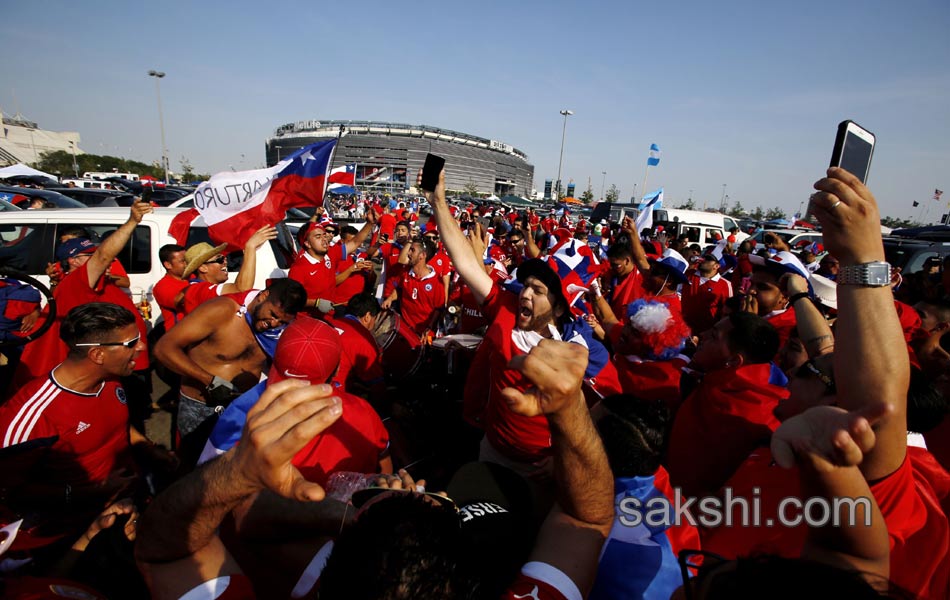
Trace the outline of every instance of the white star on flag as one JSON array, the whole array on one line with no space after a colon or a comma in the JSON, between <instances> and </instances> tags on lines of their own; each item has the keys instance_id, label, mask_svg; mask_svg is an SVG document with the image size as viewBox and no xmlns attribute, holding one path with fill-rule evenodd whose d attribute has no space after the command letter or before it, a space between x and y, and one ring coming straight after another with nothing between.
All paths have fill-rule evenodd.
<instances>
[{"instance_id":1,"label":"white star on flag","mask_svg":"<svg viewBox=\"0 0 950 600\"><path fill-rule=\"evenodd\" d=\"M299 158L301 159L302 164L304 164L309 160L316 160L313 156L310 150L308 148L308 150L302 153Z\"/></svg>"}]
</instances>

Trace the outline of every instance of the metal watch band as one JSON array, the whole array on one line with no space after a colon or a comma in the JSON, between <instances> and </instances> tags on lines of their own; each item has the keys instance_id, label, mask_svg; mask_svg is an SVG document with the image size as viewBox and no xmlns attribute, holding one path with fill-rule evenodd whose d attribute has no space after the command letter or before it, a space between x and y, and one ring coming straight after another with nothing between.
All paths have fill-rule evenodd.
<instances>
[{"instance_id":1,"label":"metal watch band","mask_svg":"<svg viewBox=\"0 0 950 600\"><path fill-rule=\"evenodd\" d=\"M870 287L884 287L890 285L891 273L891 266L885 262L872 262L855 265L840 267L836 281L838 285L854 285Z\"/></svg>"}]
</instances>

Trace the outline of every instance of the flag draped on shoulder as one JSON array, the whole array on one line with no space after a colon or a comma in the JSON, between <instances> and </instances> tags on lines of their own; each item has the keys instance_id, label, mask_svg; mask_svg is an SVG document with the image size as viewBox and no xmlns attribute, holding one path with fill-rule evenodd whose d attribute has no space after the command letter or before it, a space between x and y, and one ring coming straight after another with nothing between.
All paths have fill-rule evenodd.
<instances>
[{"instance_id":1,"label":"flag draped on shoulder","mask_svg":"<svg viewBox=\"0 0 950 600\"><path fill-rule=\"evenodd\" d=\"M228 243L232 248L240 249L254 232L264 225L273 225L284 219L287 210L294 207L322 205L327 182L328 169L337 140L333 139L309 145L286 157L273 167L248 171L219 173L200 185L195 192L194 208L207 224L209 237L216 243ZM181 238L171 231L182 232L183 223L173 223L169 233L182 243ZM182 221L189 220L186 216L179 215ZM185 236L190 220L184 227Z\"/></svg>"},{"instance_id":2,"label":"flag draped on shoulder","mask_svg":"<svg viewBox=\"0 0 950 600\"><path fill-rule=\"evenodd\" d=\"M659 164L661 152L659 146L653 142L650 147L650 152L647 161L647 166L656 166Z\"/></svg>"},{"instance_id":3,"label":"flag draped on shoulder","mask_svg":"<svg viewBox=\"0 0 950 600\"><path fill-rule=\"evenodd\" d=\"M652 228L653 224L653 210L662 207L664 193L664 189L661 188L653 192L642 197L639 206L639 213L636 220L636 230L638 234L645 228Z\"/></svg>"}]
</instances>

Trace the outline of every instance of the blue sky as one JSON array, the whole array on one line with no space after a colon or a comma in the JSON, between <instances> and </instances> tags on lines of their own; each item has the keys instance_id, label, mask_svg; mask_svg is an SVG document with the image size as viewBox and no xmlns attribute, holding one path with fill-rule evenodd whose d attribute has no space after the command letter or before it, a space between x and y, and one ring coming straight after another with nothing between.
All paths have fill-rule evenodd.
<instances>
[{"instance_id":1,"label":"blue sky","mask_svg":"<svg viewBox=\"0 0 950 600\"><path fill-rule=\"evenodd\" d=\"M7 114L18 110L47 129L80 131L84 151L154 161L161 154L154 81L145 74L152 68L168 73L161 85L167 143L173 170L184 155L202 173L256 167L264 163L264 141L278 125L302 119L369 119L433 125L504 141L526 152L535 168L535 186L556 175L564 107L576 112L568 121L562 178L600 195L603 170L625 197L641 189L649 146L655 142L664 150L660 165L650 170L648 188L663 187L674 205L691 195L697 204L718 205L725 185L731 202L796 211L828 163L837 122L849 117L876 133L878 142L868 182L886 216L918 217L910 202L928 203L930 219L941 205L931 200L934 188L950 189L950 4L946 0L895 2L590 2L286 2L271 4L244 2L67 2L36 0L6 6L0 29L5 60L0 65L0 105Z\"/></svg>"}]
</instances>

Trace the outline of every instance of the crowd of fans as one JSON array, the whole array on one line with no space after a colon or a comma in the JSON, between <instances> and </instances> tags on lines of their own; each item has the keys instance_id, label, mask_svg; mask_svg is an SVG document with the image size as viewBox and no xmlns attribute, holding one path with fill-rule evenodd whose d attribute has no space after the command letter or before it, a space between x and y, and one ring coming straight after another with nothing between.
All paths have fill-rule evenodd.
<instances>
[{"instance_id":1,"label":"crowd of fans","mask_svg":"<svg viewBox=\"0 0 950 600\"><path fill-rule=\"evenodd\" d=\"M947 597L950 592L950 408L950 267L938 261L919 274L893 275L885 261L877 204L867 187L841 168L816 181L811 206L822 227L823 245L793 251L775 234L758 245L729 236L706 248L651 228L638 231L635 220L592 223L553 213L449 205L442 184L425 196L434 214L424 223L410 205L381 200L342 206L362 227L336 224L322 209L297 233L300 251L287 276L253 290L257 249L278 234L264 226L247 241L240 273L229 282L224 245L163 246L158 254L167 274L152 288L164 330L157 336L122 289L125 275L116 257L151 206L137 201L126 223L98 245L79 231L60 239L50 274L58 311L49 331L24 347L0 412L0 526L0 581L5 597L214 598L656 598ZM3 309L11 329L27 333L43 321L38 297L18 287ZM145 437L145 421L158 406L174 414L170 448ZM829 521L787 523L787 499L824 502ZM152 397L152 373L172 389L162 399ZM718 501L720 520L698 518Z\"/></svg>"}]
</instances>

